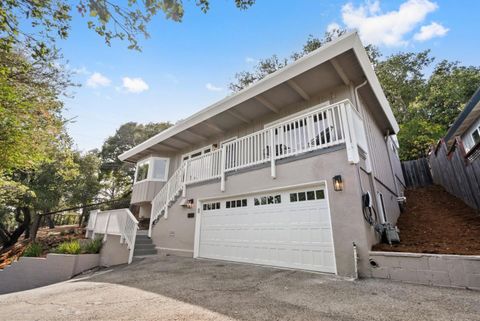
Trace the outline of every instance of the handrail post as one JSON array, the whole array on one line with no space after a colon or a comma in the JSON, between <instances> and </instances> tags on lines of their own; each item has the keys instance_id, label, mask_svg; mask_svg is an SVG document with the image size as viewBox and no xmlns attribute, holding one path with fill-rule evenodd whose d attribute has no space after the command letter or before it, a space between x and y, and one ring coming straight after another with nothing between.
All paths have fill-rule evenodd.
<instances>
[{"instance_id":1,"label":"handrail post","mask_svg":"<svg viewBox=\"0 0 480 321\"><path fill-rule=\"evenodd\" d=\"M269 131L270 135L270 152L271 170L271 174L272 178L276 179L276 172L275 155L276 151L275 150L274 134L274 130L272 127Z\"/></svg>"},{"instance_id":2,"label":"handrail post","mask_svg":"<svg viewBox=\"0 0 480 321\"><path fill-rule=\"evenodd\" d=\"M129 265L132 262L135 248L136 237L137 233L138 225L136 224L134 224L133 234L132 241L130 247L128 262Z\"/></svg>"},{"instance_id":3,"label":"handrail post","mask_svg":"<svg viewBox=\"0 0 480 321\"><path fill-rule=\"evenodd\" d=\"M106 241L107 239L108 228L110 220L111 215L111 211L108 212L107 220L105 225L105 229L104 234L103 241Z\"/></svg>"},{"instance_id":4,"label":"handrail post","mask_svg":"<svg viewBox=\"0 0 480 321\"><path fill-rule=\"evenodd\" d=\"M153 225L154 216L153 205L153 201L152 203L152 207L150 215L149 226L148 233L148 237L151 238L152 229Z\"/></svg>"},{"instance_id":5,"label":"handrail post","mask_svg":"<svg viewBox=\"0 0 480 321\"><path fill-rule=\"evenodd\" d=\"M221 157L221 191L224 192L225 190L225 178L226 160L226 145L222 146Z\"/></svg>"},{"instance_id":6,"label":"handrail post","mask_svg":"<svg viewBox=\"0 0 480 321\"><path fill-rule=\"evenodd\" d=\"M186 197L186 187L188 171L189 160L187 160L184 165L183 182L182 193L182 197Z\"/></svg>"},{"instance_id":7,"label":"handrail post","mask_svg":"<svg viewBox=\"0 0 480 321\"><path fill-rule=\"evenodd\" d=\"M98 215L100 212L100 210L96 210L95 212L95 216L93 224L92 235L92 239L96 238L95 237L95 232L96 224L98 216Z\"/></svg>"}]
</instances>

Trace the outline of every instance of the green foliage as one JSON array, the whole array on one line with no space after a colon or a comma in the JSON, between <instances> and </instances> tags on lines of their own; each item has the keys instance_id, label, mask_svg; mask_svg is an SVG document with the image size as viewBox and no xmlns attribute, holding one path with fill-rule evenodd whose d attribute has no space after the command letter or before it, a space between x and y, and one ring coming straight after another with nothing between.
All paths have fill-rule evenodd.
<instances>
[{"instance_id":1,"label":"green foliage","mask_svg":"<svg viewBox=\"0 0 480 321\"><path fill-rule=\"evenodd\" d=\"M445 134L444 128L438 124L434 124L420 117L416 117L400 124L400 131L398 136L399 144L401 147L399 151L400 157L402 160L415 159L425 156L428 147L436 143L440 137Z\"/></svg>"},{"instance_id":2,"label":"green foliage","mask_svg":"<svg viewBox=\"0 0 480 321\"><path fill-rule=\"evenodd\" d=\"M133 122L129 122L120 126L115 135L108 137L103 145L100 153L101 161L101 172L100 176L102 185L101 193L101 197L105 199L116 199L124 195L131 190L134 178L135 168L130 164L124 163L119 160L118 156L124 152L130 149L149 138L170 127L172 124L167 122L157 123L151 123L144 125Z\"/></svg>"},{"instance_id":3,"label":"green foliage","mask_svg":"<svg viewBox=\"0 0 480 321\"><path fill-rule=\"evenodd\" d=\"M24 257L39 257L42 255L43 251L43 249L41 245L37 243L33 242L26 247L26 248L23 254Z\"/></svg>"},{"instance_id":4,"label":"green foliage","mask_svg":"<svg viewBox=\"0 0 480 321\"><path fill-rule=\"evenodd\" d=\"M62 243L55 249L55 253L64 254L80 254L82 250L80 243L78 240L70 240L72 241L67 241Z\"/></svg>"},{"instance_id":5,"label":"green foliage","mask_svg":"<svg viewBox=\"0 0 480 321\"><path fill-rule=\"evenodd\" d=\"M86 241L88 242L82 243L82 251L80 252L87 254L95 254L100 253L100 251L103 245L102 239L97 239L91 240Z\"/></svg>"}]
</instances>

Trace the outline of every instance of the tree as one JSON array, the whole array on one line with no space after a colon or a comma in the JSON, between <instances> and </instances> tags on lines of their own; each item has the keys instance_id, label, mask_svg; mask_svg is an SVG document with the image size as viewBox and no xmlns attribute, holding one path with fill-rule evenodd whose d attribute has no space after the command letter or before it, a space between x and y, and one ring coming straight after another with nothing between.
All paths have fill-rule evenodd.
<instances>
[{"instance_id":1,"label":"tree","mask_svg":"<svg viewBox=\"0 0 480 321\"><path fill-rule=\"evenodd\" d=\"M169 122L142 124L138 124L134 122L130 122L120 126L114 135L107 138L102 147L100 152L101 162L101 179L103 186L101 191L102 197L110 200L119 198L130 190L133 183L135 170L132 164L121 162L117 156L173 125Z\"/></svg>"},{"instance_id":2,"label":"tree","mask_svg":"<svg viewBox=\"0 0 480 321\"><path fill-rule=\"evenodd\" d=\"M80 226L86 217L86 205L94 202L98 198L101 187L100 180L100 159L98 155L98 151L94 150L83 154L79 152L74 152L74 162L77 164L79 173L75 180L70 183L70 194L68 198L68 203L73 206L83 206L82 215L79 224Z\"/></svg>"},{"instance_id":3,"label":"tree","mask_svg":"<svg viewBox=\"0 0 480 321\"><path fill-rule=\"evenodd\" d=\"M373 62L375 70L388 101L398 122L401 123L408 121L417 111L410 111L411 104L415 102L418 96L423 94L426 90L425 69L430 66L434 59L430 54L429 49L418 53L401 53L393 54L385 59L380 61L381 55L377 53Z\"/></svg>"},{"instance_id":4,"label":"tree","mask_svg":"<svg viewBox=\"0 0 480 321\"><path fill-rule=\"evenodd\" d=\"M152 0L146 1L132 0L124 1L120 4L111 1L101 0L78 0L74 1L60 0L33 1L29 0L8 0L0 2L0 48L7 51L19 44L23 44L27 48L31 50L33 57L39 58L50 53L55 50L53 45L57 39L67 39L69 32L73 10L77 10L80 14L87 19L87 27L103 37L108 46L115 39L126 40L129 44L128 48L139 50L138 37L142 35L148 39L147 25L158 13L163 12L166 19L181 22L184 14L184 8L182 0ZM235 6L243 11L253 5L256 0L234 0ZM210 8L210 0L199 0L195 2L202 12L206 13Z\"/></svg>"}]
</instances>

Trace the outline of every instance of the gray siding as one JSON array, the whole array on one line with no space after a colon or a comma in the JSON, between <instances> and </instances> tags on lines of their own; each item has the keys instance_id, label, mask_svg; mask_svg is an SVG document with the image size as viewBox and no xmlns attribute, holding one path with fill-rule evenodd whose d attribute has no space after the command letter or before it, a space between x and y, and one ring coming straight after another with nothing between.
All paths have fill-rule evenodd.
<instances>
[{"instance_id":1,"label":"gray siding","mask_svg":"<svg viewBox=\"0 0 480 321\"><path fill-rule=\"evenodd\" d=\"M153 181L144 181L136 183L133 187L132 190L131 204L137 204L147 202L151 202L155 196L161 189L165 184L165 182Z\"/></svg>"}]
</instances>

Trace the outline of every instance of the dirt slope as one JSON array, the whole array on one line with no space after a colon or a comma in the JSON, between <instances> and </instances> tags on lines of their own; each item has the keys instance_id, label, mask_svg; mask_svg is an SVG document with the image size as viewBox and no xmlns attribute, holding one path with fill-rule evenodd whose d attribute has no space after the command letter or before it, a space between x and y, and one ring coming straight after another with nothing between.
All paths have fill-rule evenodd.
<instances>
[{"instance_id":1,"label":"dirt slope","mask_svg":"<svg viewBox=\"0 0 480 321\"><path fill-rule=\"evenodd\" d=\"M397 223L400 230L401 243L397 245L382 244L374 246L374 250L405 252L430 253L475 255L480 255L480 215L460 200L448 193L441 186L432 186L406 191L407 203L407 210L400 217Z\"/></svg>"}]
</instances>

